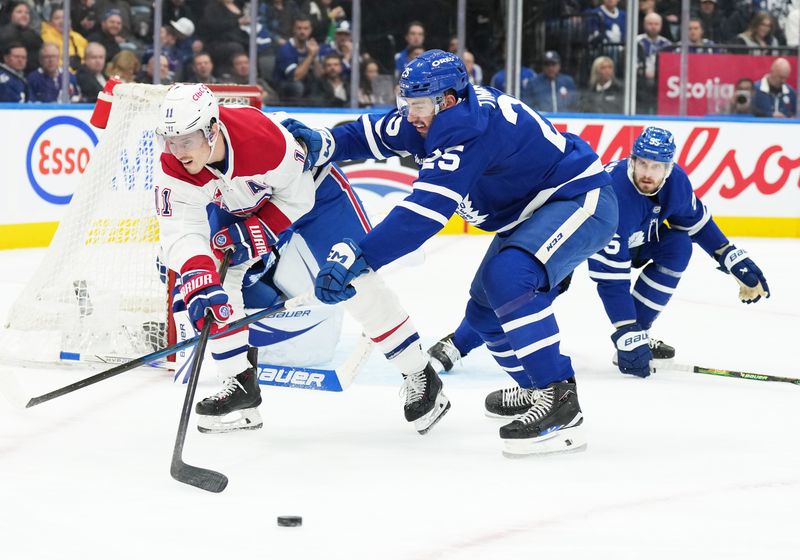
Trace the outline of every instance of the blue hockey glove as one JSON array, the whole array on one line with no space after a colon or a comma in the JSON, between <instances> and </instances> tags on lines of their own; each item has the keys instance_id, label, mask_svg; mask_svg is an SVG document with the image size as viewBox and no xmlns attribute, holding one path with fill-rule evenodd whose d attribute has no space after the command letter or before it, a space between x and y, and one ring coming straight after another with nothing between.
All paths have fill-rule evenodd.
<instances>
[{"instance_id":1,"label":"blue hockey glove","mask_svg":"<svg viewBox=\"0 0 800 560\"><path fill-rule=\"evenodd\" d=\"M257 216L252 216L242 221L237 222L228 227L222 229L213 235L211 239L211 247L216 257L221 261L226 250L232 250L231 266L235 266L269 253L278 240L277 238L262 220Z\"/></svg>"},{"instance_id":2,"label":"blue hockey glove","mask_svg":"<svg viewBox=\"0 0 800 560\"><path fill-rule=\"evenodd\" d=\"M313 167L321 166L327 163L331 158L335 149L335 142L333 137L329 130L325 128L319 129L312 129L296 119L289 118L282 121L281 124L297 139L302 141L305 145L308 151L304 166L304 171L308 171Z\"/></svg>"},{"instance_id":3,"label":"blue hockey glove","mask_svg":"<svg viewBox=\"0 0 800 560\"><path fill-rule=\"evenodd\" d=\"M617 349L618 367L622 373L630 374L645 378L651 374L650 362L652 358L652 352L649 343L649 334L637 323L632 323L619 328L610 336Z\"/></svg>"},{"instance_id":4,"label":"blue hockey glove","mask_svg":"<svg viewBox=\"0 0 800 560\"><path fill-rule=\"evenodd\" d=\"M203 263L197 261L206 260L213 265L213 261L209 257L192 259L184 267L181 275L180 298L188 311L191 320L199 330L204 326L206 310L210 309L215 323L220 324L226 324L231 318L234 309L228 302L228 296L222 288L219 276L216 270L205 268ZM176 299L172 309L180 310L181 303ZM216 324L212 328L212 332L218 330ZM200 264L195 269L192 264Z\"/></svg>"},{"instance_id":5,"label":"blue hockey glove","mask_svg":"<svg viewBox=\"0 0 800 560\"><path fill-rule=\"evenodd\" d=\"M350 239L345 239L332 247L327 260L318 273L315 283L315 296L324 303L332 305L349 299L355 295L356 291L350 284L355 278L369 271L369 266L363 257L362 252L356 243Z\"/></svg>"},{"instance_id":6,"label":"blue hockey glove","mask_svg":"<svg viewBox=\"0 0 800 560\"><path fill-rule=\"evenodd\" d=\"M762 296L769 299L770 293L766 280L760 268L752 261L744 250L738 249L733 245L729 245L718 258L720 264L719 269L734 276L740 286L739 297L743 303L756 303Z\"/></svg>"}]
</instances>

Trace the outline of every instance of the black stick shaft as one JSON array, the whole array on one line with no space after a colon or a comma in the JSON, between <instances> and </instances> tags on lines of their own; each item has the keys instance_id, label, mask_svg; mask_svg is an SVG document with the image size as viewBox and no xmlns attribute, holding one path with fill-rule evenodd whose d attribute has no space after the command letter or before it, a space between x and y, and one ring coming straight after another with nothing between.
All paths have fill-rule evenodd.
<instances>
[{"instance_id":1,"label":"black stick shaft","mask_svg":"<svg viewBox=\"0 0 800 560\"><path fill-rule=\"evenodd\" d=\"M30 399L25 407L29 408L88 386L169 356L198 343L200 337L199 335L170 346L166 348L138 358L52 391ZM284 310L284 304L280 303L233 322L229 324L225 332L219 332L211 335L210 338L216 338L229 331L241 328L259 320L271 314Z\"/></svg>"},{"instance_id":2,"label":"black stick shaft","mask_svg":"<svg viewBox=\"0 0 800 560\"><path fill-rule=\"evenodd\" d=\"M221 473L188 465L183 462L182 455L201 367L212 326L214 324L212 312L208 308L205 318L205 322L199 336L187 385L186 395L181 412L171 464L170 472L173 478L183 483L190 484L202 489L214 492L221 492L227 484L227 478ZM226 252L219 269L220 286L224 281L230 261L230 253Z\"/></svg>"}]
</instances>

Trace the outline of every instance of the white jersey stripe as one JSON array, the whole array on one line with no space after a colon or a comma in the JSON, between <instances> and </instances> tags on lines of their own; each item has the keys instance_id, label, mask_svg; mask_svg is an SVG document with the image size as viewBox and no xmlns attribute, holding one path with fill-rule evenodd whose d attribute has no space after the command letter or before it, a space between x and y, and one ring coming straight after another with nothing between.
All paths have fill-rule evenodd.
<instances>
[{"instance_id":1,"label":"white jersey stripe","mask_svg":"<svg viewBox=\"0 0 800 560\"><path fill-rule=\"evenodd\" d=\"M362 123L365 133L365 137L371 152L376 159L381 160L385 158L385 157L379 149L373 132L372 125L368 115L364 114L361 118Z\"/></svg>"},{"instance_id":2,"label":"white jersey stripe","mask_svg":"<svg viewBox=\"0 0 800 560\"><path fill-rule=\"evenodd\" d=\"M454 191L445 187L429 183L417 181L412 184L413 190L420 190L437 194L453 200L458 203L462 202L463 198L461 195Z\"/></svg>"},{"instance_id":3,"label":"white jersey stripe","mask_svg":"<svg viewBox=\"0 0 800 560\"><path fill-rule=\"evenodd\" d=\"M517 357L521 359L543 348L556 344L560 341L560 333L557 333L549 337L542 339L520 349L516 353Z\"/></svg>"},{"instance_id":4,"label":"white jersey stripe","mask_svg":"<svg viewBox=\"0 0 800 560\"><path fill-rule=\"evenodd\" d=\"M432 220L439 222L442 226L446 225L449 219L441 214L421 205L404 200L397 204L398 207L403 207L410 211Z\"/></svg>"},{"instance_id":5,"label":"white jersey stripe","mask_svg":"<svg viewBox=\"0 0 800 560\"><path fill-rule=\"evenodd\" d=\"M623 261L614 261L598 253L589 257L590 260L594 260L612 268L625 269L629 269L631 265L631 260Z\"/></svg>"},{"instance_id":6,"label":"white jersey stripe","mask_svg":"<svg viewBox=\"0 0 800 560\"><path fill-rule=\"evenodd\" d=\"M552 308L548 307L540 311L520 318L518 318L501 324L503 331L507 333L518 328L537 322L553 314Z\"/></svg>"},{"instance_id":7,"label":"white jersey stripe","mask_svg":"<svg viewBox=\"0 0 800 560\"><path fill-rule=\"evenodd\" d=\"M657 304L654 302L643 296L634 289L632 292L632 296L646 306L654 310L659 311L663 311L665 306Z\"/></svg>"},{"instance_id":8,"label":"white jersey stripe","mask_svg":"<svg viewBox=\"0 0 800 560\"><path fill-rule=\"evenodd\" d=\"M630 281L630 272L610 273L600 272L596 272L589 270L589 277L595 280L623 280Z\"/></svg>"},{"instance_id":9,"label":"white jersey stripe","mask_svg":"<svg viewBox=\"0 0 800 560\"><path fill-rule=\"evenodd\" d=\"M643 273L639 275L639 279L649 286L655 289L664 293L671 294L675 294L675 289L664 285L654 281L648 277Z\"/></svg>"}]
</instances>

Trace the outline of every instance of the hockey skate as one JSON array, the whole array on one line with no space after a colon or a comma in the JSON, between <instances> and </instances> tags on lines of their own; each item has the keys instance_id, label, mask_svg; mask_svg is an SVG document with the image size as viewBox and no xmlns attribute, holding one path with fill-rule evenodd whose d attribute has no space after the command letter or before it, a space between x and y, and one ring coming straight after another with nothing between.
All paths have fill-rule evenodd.
<instances>
[{"instance_id":1,"label":"hockey skate","mask_svg":"<svg viewBox=\"0 0 800 560\"><path fill-rule=\"evenodd\" d=\"M530 408L533 403L535 389L528 389L517 386L494 391L487 395L485 402L485 413L487 417L494 418L514 418L526 412Z\"/></svg>"},{"instance_id":2,"label":"hockey skate","mask_svg":"<svg viewBox=\"0 0 800 560\"><path fill-rule=\"evenodd\" d=\"M533 403L525 413L510 423L500 428L499 432L504 445L503 456L514 458L529 455L585 450L586 442L582 429L583 417L578 401L575 382L563 381L551 384L544 388L533 390Z\"/></svg>"},{"instance_id":3,"label":"hockey skate","mask_svg":"<svg viewBox=\"0 0 800 560\"><path fill-rule=\"evenodd\" d=\"M421 434L425 434L444 416L451 406L449 401L442 391L443 384L441 380L429 363L425 370L412 374L404 375L405 379L400 392L405 394L405 403L404 407L405 417L408 422L413 422L416 430Z\"/></svg>"},{"instance_id":4,"label":"hockey skate","mask_svg":"<svg viewBox=\"0 0 800 560\"><path fill-rule=\"evenodd\" d=\"M257 408L262 403L256 370L257 354L257 349L251 348L248 352L248 358L253 366L235 376L226 379L223 388L220 392L197 403L196 410L198 417L198 430L203 433L222 433L239 430L249 430L262 428L263 422Z\"/></svg>"},{"instance_id":5,"label":"hockey skate","mask_svg":"<svg viewBox=\"0 0 800 560\"><path fill-rule=\"evenodd\" d=\"M453 341L454 333L451 333L443 338L428 349L428 353L432 365L437 374L448 372L453 368L456 361L460 362L462 356Z\"/></svg>"},{"instance_id":6,"label":"hockey skate","mask_svg":"<svg viewBox=\"0 0 800 560\"><path fill-rule=\"evenodd\" d=\"M663 363L664 361L674 359L675 355L675 348L657 339L650 338L649 343L655 364L651 363L651 366L657 366L659 362ZM613 365L618 366L618 357L617 352L615 352L612 359Z\"/></svg>"}]
</instances>

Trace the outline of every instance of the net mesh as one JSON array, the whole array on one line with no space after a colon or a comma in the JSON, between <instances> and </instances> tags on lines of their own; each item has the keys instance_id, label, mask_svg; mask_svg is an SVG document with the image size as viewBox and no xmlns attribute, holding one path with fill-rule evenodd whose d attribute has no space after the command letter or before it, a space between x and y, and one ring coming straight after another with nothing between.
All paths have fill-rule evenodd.
<instances>
[{"instance_id":1,"label":"net mesh","mask_svg":"<svg viewBox=\"0 0 800 560\"><path fill-rule=\"evenodd\" d=\"M25 361L53 362L65 357L87 359L95 356L135 357L167 346L168 296L165 272L159 267L158 252L159 229L154 212L153 169L160 152L155 141L158 107L169 87L139 84L122 84L114 89L112 110L106 127L46 254L40 266L12 308L0 339L0 354ZM253 97L230 92L223 96L224 103L252 103Z\"/></svg>"}]
</instances>

